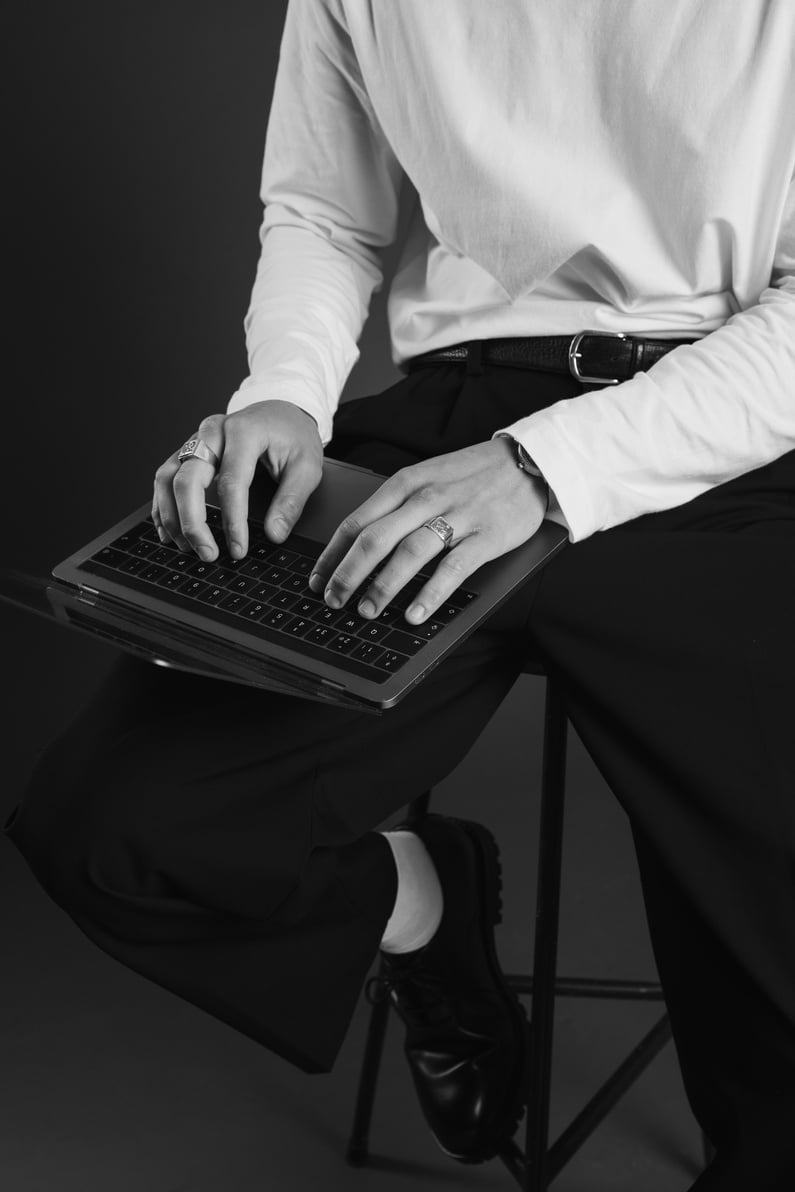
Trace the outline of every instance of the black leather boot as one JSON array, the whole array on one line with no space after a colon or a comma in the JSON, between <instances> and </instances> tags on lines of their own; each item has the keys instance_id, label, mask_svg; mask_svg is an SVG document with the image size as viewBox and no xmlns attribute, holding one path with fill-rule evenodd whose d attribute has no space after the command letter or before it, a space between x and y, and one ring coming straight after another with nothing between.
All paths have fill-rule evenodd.
<instances>
[{"instance_id":1,"label":"black leather boot","mask_svg":"<svg viewBox=\"0 0 795 1192\"><path fill-rule=\"evenodd\" d=\"M494 1157L515 1132L525 1103L525 1073L528 1031L526 1013L502 974L495 950L494 929L501 916L499 851L491 833L477 823L430 814L402 827L414 832L423 840L436 867L444 894L443 916L437 932L426 946L406 954L382 953L381 974L368 983L368 998L388 997L406 1026L405 1050L424 1115L440 1147L453 1158L473 1164Z\"/></svg>"}]
</instances>

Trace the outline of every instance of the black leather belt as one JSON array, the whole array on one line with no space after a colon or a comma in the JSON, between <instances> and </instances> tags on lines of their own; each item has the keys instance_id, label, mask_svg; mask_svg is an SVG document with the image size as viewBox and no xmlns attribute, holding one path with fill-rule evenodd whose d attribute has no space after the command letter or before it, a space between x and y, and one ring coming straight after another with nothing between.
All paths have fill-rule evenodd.
<instances>
[{"instance_id":1,"label":"black leather belt","mask_svg":"<svg viewBox=\"0 0 795 1192\"><path fill-rule=\"evenodd\" d=\"M454 345L413 357L408 364L408 371L431 364L454 363L468 363L475 356L481 363L556 372L569 373L582 383L615 384L649 368L675 347L697 341L690 339L650 339L619 333L588 330L572 336L550 336L486 340Z\"/></svg>"}]
</instances>

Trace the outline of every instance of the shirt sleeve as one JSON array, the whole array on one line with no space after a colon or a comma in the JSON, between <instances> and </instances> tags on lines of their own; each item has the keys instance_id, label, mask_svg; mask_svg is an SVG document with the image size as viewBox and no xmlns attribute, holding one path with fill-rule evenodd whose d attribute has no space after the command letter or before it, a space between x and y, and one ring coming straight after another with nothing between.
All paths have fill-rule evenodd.
<instances>
[{"instance_id":1,"label":"shirt sleeve","mask_svg":"<svg viewBox=\"0 0 795 1192\"><path fill-rule=\"evenodd\" d=\"M261 232L261 253L245 325L250 373L227 404L229 414L261 400L279 399L293 402L315 418L324 443L331 438L332 420L343 386L359 355L357 345L373 293L382 283L380 252L395 238L402 171L381 130L362 80L340 0L289 0L266 138L261 194L265 209Z\"/></svg>"},{"instance_id":2,"label":"shirt sleeve","mask_svg":"<svg viewBox=\"0 0 795 1192\"><path fill-rule=\"evenodd\" d=\"M711 488L770 462L795 447L795 186L791 186L784 210L769 286L761 292L756 303L730 317L724 325L694 344L675 348L649 370L619 385L588 392L535 413L503 429L520 441L535 461L555 495L572 542L638 516L680 505Z\"/></svg>"}]
</instances>

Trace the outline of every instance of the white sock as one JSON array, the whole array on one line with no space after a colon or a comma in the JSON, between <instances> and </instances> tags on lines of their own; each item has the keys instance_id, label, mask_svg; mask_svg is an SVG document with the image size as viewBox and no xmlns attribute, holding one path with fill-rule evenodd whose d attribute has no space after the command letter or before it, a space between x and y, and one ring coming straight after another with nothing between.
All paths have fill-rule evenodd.
<instances>
[{"instance_id":1,"label":"white sock","mask_svg":"<svg viewBox=\"0 0 795 1192\"><path fill-rule=\"evenodd\" d=\"M437 872L426 846L416 834L407 830L381 832L392 849L398 873L398 890L395 904L380 945L382 950L393 953L404 953L418 949L430 941L440 924L443 910L443 893Z\"/></svg>"}]
</instances>

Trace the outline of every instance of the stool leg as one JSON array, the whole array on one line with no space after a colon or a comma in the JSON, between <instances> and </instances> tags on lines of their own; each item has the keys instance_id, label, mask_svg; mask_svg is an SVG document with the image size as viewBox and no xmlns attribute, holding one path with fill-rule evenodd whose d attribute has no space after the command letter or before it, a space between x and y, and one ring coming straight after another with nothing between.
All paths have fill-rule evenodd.
<instances>
[{"instance_id":1,"label":"stool leg","mask_svg":"<svg viewBox=\"0 0 795 1192\"><path fill-rule=\"evenodd\" d=\"M346 1156L349 1164L357 1166L366 1164L369 1154L369 1134L376 1089L388 1022L390 1003L387 997L373 1003L370 1018L357 1094L353 1123Z\"/></svg>"},{"instance_id":2,"label":"stool leg","mask_svg":"<svg viewBox=\"0 0 795 1192\"><path fill-rule=\"evenodd\" d=\"M533 984L525 1158L525 1192L545 1192L548 1186L547 1163L556 970L562 861L567 732L566 713L553 681L548 678L546 691L539 842L539 863L535 912L536 928L534 951Z\"/></svg>"},{"instance_id":3,"label":"stool leg","mask_svg":"<svg viewBox=\"0 0 795 1192\"><path fill-rule=\"evenodd\" d=\"M347 1162L352 1165L365 1165L369 1156L369 1137L372 1113L390 1009L389 998L384 998L373 1003L367 1035L354 1113L354 1118L347 1153ZM410 802L407 819L409 823L422 817L428 812L432 791L428 790Z\"/></svg>"}]
</instances>

